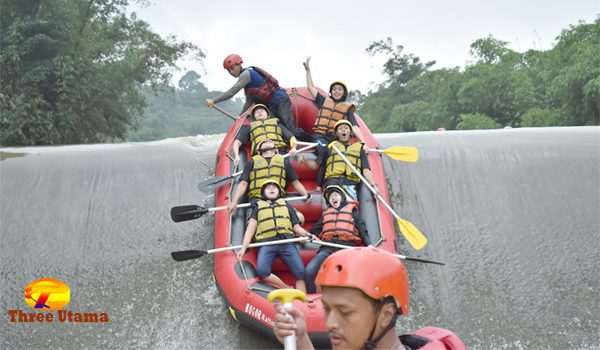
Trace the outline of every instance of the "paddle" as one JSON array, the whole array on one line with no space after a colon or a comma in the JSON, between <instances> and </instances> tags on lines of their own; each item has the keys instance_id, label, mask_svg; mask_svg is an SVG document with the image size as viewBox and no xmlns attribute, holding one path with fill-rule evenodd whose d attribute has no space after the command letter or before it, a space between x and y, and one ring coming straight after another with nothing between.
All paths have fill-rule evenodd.
<instances>
[{"instance_id":1,"label":"paddle","mask_svg":"<svg viewBox=\"0 0 600 350\"><path fill-rule=\"evenodd\" d=\"M287 312L291 311L293 308L293 303L296 299L304 303L307 299L305 293L301 291L296 289L287 288L285 289L280 289L272 291L266 296L268 300L273 303L281 303L284 310ZM297 350L296 341L296 335L292 334L284 337L284 350Z\"/></svg>"},{"instance_id":2,"label":"paddle","mask_svg":"<svg viewBox=\"0 0 600 350\"><path fill-rule=\"evenodd\" d=\"M189 250L173 252L171 254L172 258L177 261L182 261L194 259L199 258L206 255L221 252L241 249L244 245L235 245L237 246L232 246L212 249L208 250ZM310 238L306 237L299 237L295 238L287 239L257 243L251 243L248 247L252 248L257 247L287 243L291 243L307 241Z\"/></svg>"},{"instance_id":3,"label":"paddle","mask_svg":"<svg viewBox=\"0 0 600 350\"><path fill-rule=\"evenodd\" d=\"M408 162L416 162L419 157L418 151L416 147L400 146L393 146L386 149L380 150L382 149L370 149L369 151L379 152L387 155L391 158L397 160Z\"/></svg>"},{"instance_id":4,"label":"paddle","mask_svg":"<svg viewBox=\"0 0 600 350\"><path fill-rule=\"evenodd\" d=\"M395 211L371 185L346 157L334 144L330 144L335 151L347 164L351 169L361 180L375 196L388 210L396 219L401 232L414 249L421 250L427 243L427 238L410 222L401 218Z\"/></svg>"},{"instance_id":5,"label":"paddle","mask_svg":"<svg viewBox=\"0 0 600 350\"><path fill-rule=\"evenodd\" d=\"M214 189L222 186L229 180L243 173L242 172L241 170L230 175L217 176L209 178L201 182L197 185L198 189L198 190L203 191L213 190Z\"/></svg>"},{"instance_id":6,"label":"paddle","mask_svg":"<svg viewBox=\"0 0 600 350\"><path fill-rule=\"evenodd\" d=\"M236 121L238 120L238 117L237 117L231 113L223 109L215 104L214 103L213 108L214 108L222 113L233 120Z\"/></svg>"},{"instance_id":7,"label":"paddle","mask_svg":"<svg viewBox=\"0 0 600 350\"><path fill-rule=\"evenodd\" d=\"M370 148L369 151L374 152L382 153L387 155L391 158L395 160L403 161L408 162L413 162L413 163L417 161L419 157L418 150L416 147L402 146L392 146L385 149L376 149ZM299 141L298 144L307 144L305 145L312 144L309 142L303 142Z\"/></svg>"},{"instance_id":8,"label":"paddle","mask_svg":"<svg viewBox=\"0 0 600 350\"><path fill-rule=\"evenodd\" d=\"M215 104L214 103L213 108L214 108L222 113L235 121L239 120L238 119L246 117L254 105L255 104L253 104L246 109L239 117L237 117L231 113L221 108Z\"/></svg>"},{"instance_id":9,"label":"paddle","mask_svg":"<svg viewBox=\"0 0 600 350\"><path fill-rule=\"evenodd\" d=\"M198 189L201 191L217 188L224 185L227 181L241 174L244 171L239 171L230 175L220 176L216 176L205 180L198 184ZM318 145L315 143L306 143L309 144L305 147L298 149L295 153L299 153L315 147ZM286 158L291 155L289 152L282 156Z\"/></svg>"},{"instance_id":10,"label":"paddle","mask_svg":"<svg viewBox=\"0 0 600 350\"><path fill-rule=\"evenodd\" d=\"M424 259L420 258L408 257L404 255L397 254L393 254L397 257L402 260L413 261L425 263L441 265L445 265L445 263L432 260ZM351 246L333 243L320 240L311 240L312 243L335 248L347 249L356 248L352 246Z\"/></svg>"},{"instance_id":11,"label":"paddle","mask_svg":"<svg viewBox=\"0 0 600 350\"><path fill-rule=\"evenodd\" d=\"M224 206L208 208L196 205L186 205L180 206L172 207L170 212L172 220L175 222L187 221L192 220L199 218L207 213L211 213L216 211L223 210L227 209L227 206ZM285 201L303 200L307 198L306 196L298 196L296 197L292 197L284 198ZM252 203L243 203L237 205L236 208L242 208L249 207Z\"/></svg>"}]
</instances>

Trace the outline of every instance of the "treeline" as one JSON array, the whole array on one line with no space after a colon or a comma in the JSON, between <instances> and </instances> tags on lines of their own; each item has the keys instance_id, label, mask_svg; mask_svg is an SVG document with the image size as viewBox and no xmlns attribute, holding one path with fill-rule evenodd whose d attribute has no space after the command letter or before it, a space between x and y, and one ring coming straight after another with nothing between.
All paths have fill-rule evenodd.
<instances>
[{"instance_id":1,"label":"treeline","mask_svg":"<svg viewBox=\"0 0 600 350\"><path fill-rule=\"evenodd\" d=\"M128 140L141 141L188 135L224 132L231 121L207 108L203 101L219 94L207 90L196 72L190 71L181 78L177 86L171 85L172 73L178 59L186 55L193 55L201 61L205 54L191 43L178 41L173 37L164 38L151 31L147 23L126 12L130 0L0 0L0 146L96 143ZM416 56L404 53L402 46L393 44L391 39L374 42L367 50L371 55L385 55L387 59L383 67L387 79L376 90L364 95L355 90L350 96L359 106L359 112L374 131L414 131L418 130L491 128L515 126L599 125L600 116L600 18L592 23L580 23L562 31L551 51L532 50L522 53L508 49L507 43L490 37L477 40L470 46L474 62L463 68L432 70L433 62L423 62ZM237 115L243 103L237 100L224 103L221 106Z\"/></svg>"},{"instance_id":2,"label":"treeline","mask_svg":"<svg viewBox=\"0 0 600 350\"><path fill-rule=\"evenodd\" d=\"M359 105L359 112L373 131L384 132L434 130L438 128L455 129L484 129L505 127L599 125L600 121L600 17L592 23L581 23L571 26L559 35L553 48L546 51L531 50L521 53L508 48L508 43L489 36L475 41L470 47L474 62L463 69L431 69L435 62L423 62L415 55L403 53L403 46L395 46L390 38L372 43L366 51L373 55L385 55L387 59L383 67L387 79L377 89L363 97Z\"/></svg>"},{"instance_id":3,"label":"treeline","mask_svg":"<svg viewBox=\"0 0 600 350\"><path fill-rule=\"evenodd\" d=\"M192 135L221 133L226 131L233 121L214 109L208 108L205 103L206 98L215 98L221 92L209 91L200 80L200 75L194 71L188 71L179 81L177 87L167 86L162 86L155 91L149 88L144 88L144 95L147 106L144 112L144 116L136 127L130 129L127 140L132 141L143 141L156 140L165 138ZM244 105L240 99L234 101L230 100L220 103L219 106L237 116Z\"/></svg>"},{"instance_id":4,"label":"treeline","mask_svg":"<svg viewBox=\"0 0 600 350\"><path fill-rule=\"evenodd\" d=\"M145 99L150 89L168 85L171 79L171 71L178 59L187 54L194 54L199 60L204 57L202 51L190 43L177 41L174 37L163 38L151 31L147 23L136 18L135 14L125 14L129 0L0 0L0 144L5 146L24 145L91 143L124 140L131 128L138 125L146 106Z\"/></svg>"}]
</instances>

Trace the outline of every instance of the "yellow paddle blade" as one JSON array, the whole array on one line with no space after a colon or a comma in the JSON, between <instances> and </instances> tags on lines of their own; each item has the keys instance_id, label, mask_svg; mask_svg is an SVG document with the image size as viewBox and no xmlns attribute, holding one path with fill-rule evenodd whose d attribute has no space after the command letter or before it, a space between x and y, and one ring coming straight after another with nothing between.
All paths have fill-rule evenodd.
<instances>
[{"instance_id":1,"label":"yellow paddle blade","mask_svg":"<svg viewBox=\"0 0 600 350\"><path fill-rule=\"evenodd\" d=\"M422 233L410 222L401 218L397 218L397 222L401 232L414 249L419 250L423 248L427 244L427 240L426 236Z\"/></svg>"},{"instance_id":2,"label":"yellow paddle blade","mask_svg":"<svg viewBox=\"0 0 600 350\"><path fill-rule=\"evenodd\" d=\"M416 147L393 146L384 150L383 153L389 156L393 159L398 160L409 162L415 162L419 159L418 150Z\"/></svg>"}]
</instances>

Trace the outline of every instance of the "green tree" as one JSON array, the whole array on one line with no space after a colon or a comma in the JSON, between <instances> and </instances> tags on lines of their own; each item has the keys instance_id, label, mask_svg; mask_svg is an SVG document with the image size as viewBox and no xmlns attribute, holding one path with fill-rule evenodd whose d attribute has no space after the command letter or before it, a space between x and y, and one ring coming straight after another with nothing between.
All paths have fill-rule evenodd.
<instances>
[{"instance_id":1,"label":"green tree","mask_svg":"<svg viewBox=\"0 0 600 350\"><path fill-rule=\"evenodd\" d=\"M496 39L490 35L487 37L478 39L470 45L470 51L472 56L476 58L480 62L490 64L498 63L507 55L513 52L507 48L508 42L503 41Z\"/></svg>"},{"instance_id":2,"label":"green tree","mask_svg":"<svg viewBox=\"0 0 600 350\"><path fill-rule=\"evenodd\" d=\"M553 102L553 107L561 109L566 125L600 125L600 16L593 23L580 23L565 30L559 35L557 44L549 53L550 58L549 71L545 76L545 81L549 87L548 92Z\"/></svg>"},{"instance_id":3,"label":"green tree","mask_svg":"<svg viewBox=\"0 0 600 350\"><path fill-rule=\"evenodd\" d=\"M219 133L225 132L232 122L229 118L224 117L221 113L212 108L208 108L204 102L205 98L213 98L221 92L209 91L200 80L201 76L196 71L187 71L179 81L176 88L171 86L162 86L155 90L148 87L143 89L147 105L144 111L144 116L141 120L138 127L129 131L127 139L131 141L146 141L193 135ZM226 101L220 104L222 108L236 114L242 109L243 105L239 99Z\"/></svg>"},{"instance_id":4,"label":"green tree","mask_svg":"<svg viewBox=\"0 0 600 350\"><path fill-rule=\"evenodd\" d=\"M581 22L566 29L559 35L555 47L546 51L532 50L522 53L508 49L508 43L490 36L475 40L471 46L471 53L476 60L464 68L432 70L430 63L424 64L416 56L403 54L403 46L394 46L390 38L374 42L366 49L369 53L386 55L387 59L382 68L387 80L375 91L371 91L364 97L359 112L374 131L403 131L432 130L442 126L447 129L479 127L520 126L599 125L600 121L600 17L592 23Z\"/></svg>"},{"instance_id":5,"label":"green tree","mask_svg":"<svg viewBox=\"0 0 600 350\"><path fill-rule=\"evenodd\" d=\"M559 112L554 110L543 109L538 107L535 107L530 109L522 115L520 125L522 127L541 127L561 125L562 123Z\"/></svg>"},{"instance_id":6,"label":"green tree","mask_svg":"<svg viewBox=\"0 0 600 350\"><path fill-rule=\"evenodd\" d=\"M195 53L200 60L204 54L190 43L176 41L173 37L163 38L152 32L147 23L137 19L135 15L125 15L128 0L58 0L49 2L38 0L1 0L0 23L1 38L0 67L0 144L9 145L61 144L99 142L124 139L129 129L140 121L145 105L142 87L166 85L171 77L170 68L174 67L176 60L186 53Z\"/></svg>"},{"instance_id":7,"label":"green tree","mask_svg":"<svg viewBox=\"0 0 600 350\"><path fill-rule=\"evenodd\" d=\"M420 58L412 54L403 54L404 47L401 45L394 45L392 38L388 37L386 39L373 42L366 50L368 54L372 56L380 54L386 55L387 59L383 66L383 73L387 75L388 79L387 83L392 84L397 84L401 86L406 84L411 80L418 76L435 64L435 61L426 62L426 63L421 62Z\"/></svg>"},{"instance_id":8,"label":"green tree","mask_svg":"<svg viewBox=\"0 0 600 350\"><path fill-rule=\"evenodd\" d=\"M475 113L473 114L461 114L461 119L456 128L460 130L485 129L493 129L502 127L494 119L484 114Z\"/></svg>"}]
</instances>

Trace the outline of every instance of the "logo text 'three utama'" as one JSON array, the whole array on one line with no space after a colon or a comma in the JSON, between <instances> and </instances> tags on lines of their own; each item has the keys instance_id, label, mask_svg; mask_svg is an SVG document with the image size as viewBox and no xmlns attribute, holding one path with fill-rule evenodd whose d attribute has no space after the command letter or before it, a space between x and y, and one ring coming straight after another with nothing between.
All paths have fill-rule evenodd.
<instances>
[{"instance_id":1,"label":"logo text 'three utama'","mask_svg":"<svg viewBox=\"0 0 600 350\"><path fill-rule=\"evenodd\" d=\"M109 322L108 314L105 312L76 312L63 309L70 303L71 293L69 286L65 283L57 279L51 278L40 278L27 285L24 289L24 293L25 303L36 312L26 312L22 310L8 310L9 322L28 323L39 322L44 323L48 323L56 320L60 322L75 322L102 323ZM47 311L56 311L56 314L52 312Z\"/></svg>"}]
</instances>

